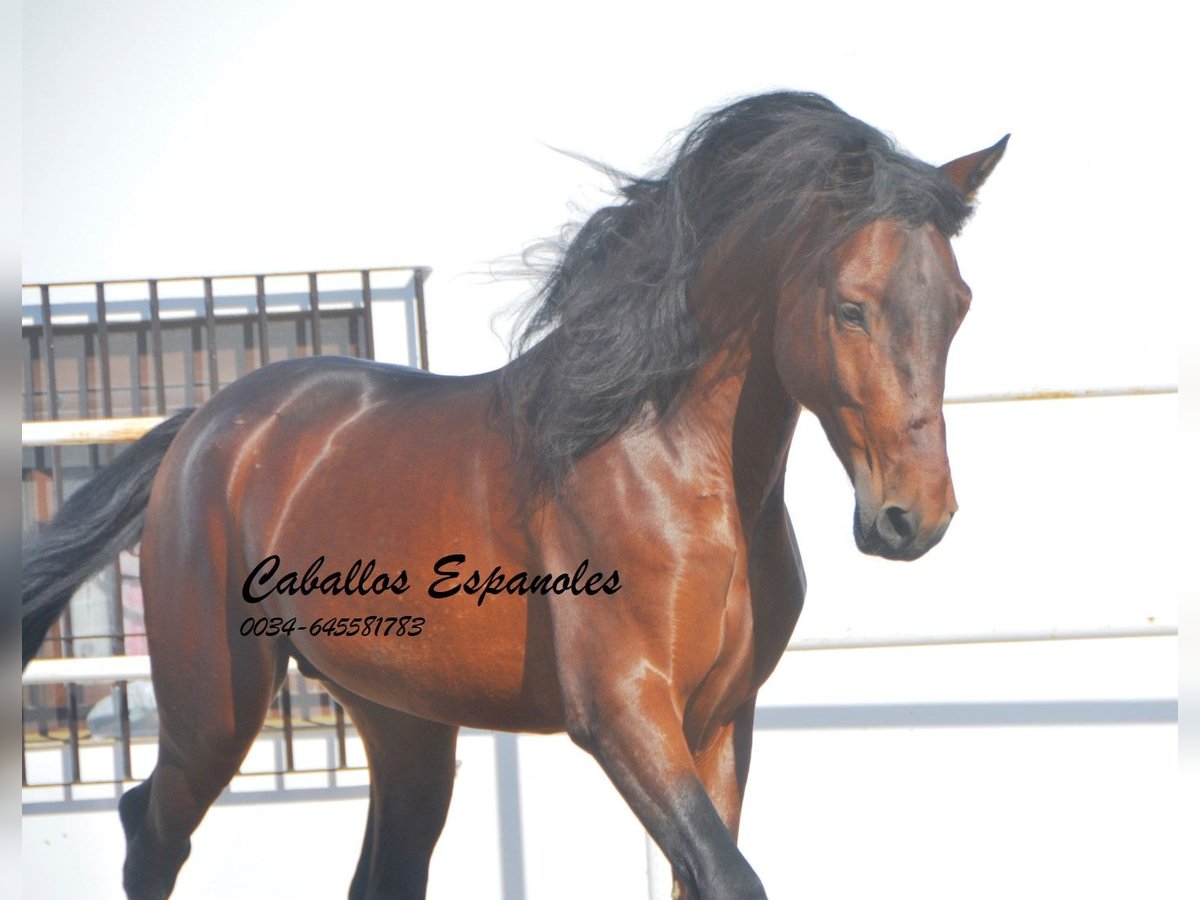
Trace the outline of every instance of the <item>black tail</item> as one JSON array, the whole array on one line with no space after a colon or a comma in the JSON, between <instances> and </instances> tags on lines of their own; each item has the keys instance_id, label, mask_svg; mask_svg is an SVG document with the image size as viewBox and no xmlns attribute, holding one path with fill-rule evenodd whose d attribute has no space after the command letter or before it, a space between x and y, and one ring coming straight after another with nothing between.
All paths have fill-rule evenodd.
<instances>
[{"instance_id":1,"label":"black tail","mask_svg":"<svg viewBox=\"0 0 1200 900\"><path fill-rule=\"evenodd\" d=\"M22 617L23 669L38 650L48 632L80 585L120 551L138 542L151 487L160 464L174 438L194 409L185 409L158 425L129 447L92 479L73 493L47 526L24 548L22 567Z\"/></svg>"}]
</instances>

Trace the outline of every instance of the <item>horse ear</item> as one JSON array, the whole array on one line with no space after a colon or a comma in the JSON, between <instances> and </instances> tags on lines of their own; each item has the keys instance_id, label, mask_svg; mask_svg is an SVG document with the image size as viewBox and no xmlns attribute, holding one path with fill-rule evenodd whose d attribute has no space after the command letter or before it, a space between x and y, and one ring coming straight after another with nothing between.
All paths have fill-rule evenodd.
<instances>
[{"instance_id":1,"label":"horse ear","mask_svg":"<svg viewBox=\"0 0 1200 900\"><path fill-rule=\"evenodd\" d=\"M1006 134L1003 138L990 148L967 155L942 165L940 169L948 178L966 201L971 202L978 189L984 182L1004 154L1010 135Z\"/></svg>"}]
</instances>

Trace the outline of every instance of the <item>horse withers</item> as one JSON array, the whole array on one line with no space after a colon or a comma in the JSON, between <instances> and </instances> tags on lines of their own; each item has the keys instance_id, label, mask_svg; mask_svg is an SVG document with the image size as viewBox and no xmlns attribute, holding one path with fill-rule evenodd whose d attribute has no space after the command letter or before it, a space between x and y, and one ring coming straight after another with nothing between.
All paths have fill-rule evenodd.
<instances>
[{"instance_id":1,"label":"horse withers","mask_svg":"<svg viewBox=\"0 0 1200 900\"><path fill-rule=\"evenodd\" d=\"M749 764L756 692L782 656L802 606L806 581L783 499L784 465L800 409L814 411L854 485L853 534L861 551L903 561L921 556L941 539L957 507L946 455L942 401L948 349L971 301L949 245L1006 142L935 168L899 152L887 138L818 95L783 92L747 98L701 118L659 174L621 180L619 197L564 241L535 298L513 362L496 372L459 378L328 356L261 368L151 432L76 493L26 552L23 592L27 660L82 579L139 537L146 622L160 721L159 759L152 776L120 801L128 848L123 880L130 898L167 897L190 847L190 835L245 757L292 657L347 708L365 745L372 775L367 829L350 897L421 897L452 791L458 728L567 733L596 759L671 862L678 897L762 898L764 887L735 844Z\"/></svg>"}]
</instances>

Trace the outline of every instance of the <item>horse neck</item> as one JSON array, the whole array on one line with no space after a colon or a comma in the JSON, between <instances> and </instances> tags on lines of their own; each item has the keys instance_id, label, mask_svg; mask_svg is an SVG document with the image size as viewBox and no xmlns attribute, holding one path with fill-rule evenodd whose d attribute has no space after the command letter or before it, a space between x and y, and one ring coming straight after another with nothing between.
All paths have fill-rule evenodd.
<instances>
[{"instance_id":1,"label":"horse neck","mask_svg":"<svg viewBox=\"0 0 1200 900\"><path fill-rule=\"evenodd\" d=\"M742 522L753 522L768 503L781 498L785 465L800 408L783 387L776 370L773 342L774 317L766 306L762 313L750 321L747 327L726 338L700 369L679 410L685 427L711 435L710 451L721 455L731 474Z\"/></svg>"}]
</instances>

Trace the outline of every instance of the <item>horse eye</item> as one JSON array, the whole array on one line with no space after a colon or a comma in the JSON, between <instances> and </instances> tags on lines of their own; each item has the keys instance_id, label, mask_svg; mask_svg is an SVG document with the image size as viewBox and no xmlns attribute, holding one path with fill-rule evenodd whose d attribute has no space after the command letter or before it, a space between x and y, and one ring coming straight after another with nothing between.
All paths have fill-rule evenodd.
<instances>
[{"instance_id":1,"label":"horse eye","mask_svg":"<svg viewBox=\"0 0 1200 900\"><path fill-rule=\"evenodd\" d=\"M865 315L862 307L860 304L849 302L841 302L838 306L838 311L841 318L846 324L862 327L865 323Z\"/></svg>"}]
</instances>

